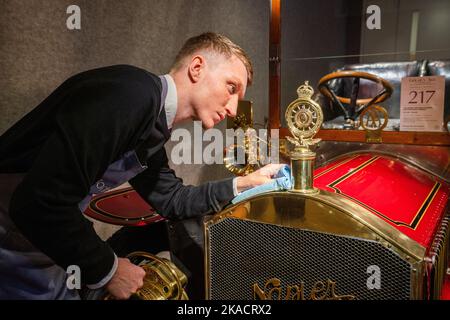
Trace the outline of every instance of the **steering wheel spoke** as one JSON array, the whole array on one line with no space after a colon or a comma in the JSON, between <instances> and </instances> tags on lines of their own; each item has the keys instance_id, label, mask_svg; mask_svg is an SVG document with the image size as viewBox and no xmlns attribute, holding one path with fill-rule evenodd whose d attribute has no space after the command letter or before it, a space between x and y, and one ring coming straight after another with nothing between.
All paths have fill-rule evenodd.
<instances>
[{"instance_id":1,"label":"steering wheel spoke","mask_svg":"<svg viewBox=\"0 0 450 320\"><path fill-rule=\"evenodd\" d=\"M342 103L338 96L329 88L328 84L325 84L325 85L327 89L330 94L330 97L333 102L334 103L339 106L342 111L344 112L345 118L346 119L350 118L349 117L348 111Z\"/></svg>"},{"instance_id":2,"label":"steering wheel spoke","mask_svg":"<svg viewBox=\"0 0 450 320\"><path fill-rule=\"evenodd\" d=\"M392 95L393 89L392 85L389 82L382 78L370 73L353 71L340 71L331 73L321 78L318 85L319 91L342 109L347 123L347 128L349 127L348 120L355 122L356 118L366 109L371 105L378 104L386 100ZM350 98L337 96L329 86L329 82L340 78L354 78ZM360 79L366 79L382 85L384 89L371 98L366 98L358 99L358 95L360 87Z\"/></svg>"}]
</instances>

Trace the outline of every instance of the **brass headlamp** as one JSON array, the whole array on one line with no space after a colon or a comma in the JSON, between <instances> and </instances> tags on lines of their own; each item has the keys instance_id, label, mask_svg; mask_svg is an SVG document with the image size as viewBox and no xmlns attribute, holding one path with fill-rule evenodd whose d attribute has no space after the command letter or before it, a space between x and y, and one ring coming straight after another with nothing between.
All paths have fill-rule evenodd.
<instances>
[{"instance_id":1,"label":"brass headlamp","mask_svg":"<svg viewBox=\"0 0 450 320\"><path fill-rule=\"evenodd\" d=\"M129 299L148 300L188 300L188 297L184 289L187 283L187 278L185 274L179 270L179 269L174 263L167 259L163 258L144 252L133 252L126 257L133 263L141 267L145 270L146 274L144 278L144 285L134 294ZM107 300L111 300L115 298L111 295L107 294L99 299Z\"/></svg>"},{"instance_id":2,"label":"brass headlamp","mask_svg":"<svg viewBox=\"0 0 450 320\"><path fill-rule=\"evenodd\" d=\"M241 100L238 105L236 118L232 119L228 118L227 123L227 129L240 130L243 135L242 141L227 146L224 151L224 165L229 171L238 176L244 176L253 172L260 167L260 158L255 141L259 138L253 134L253 109L251 101ZM238 159L239 155L243 156L242 163L237 163L236 159Z\"/></svg>"}]
</instances>

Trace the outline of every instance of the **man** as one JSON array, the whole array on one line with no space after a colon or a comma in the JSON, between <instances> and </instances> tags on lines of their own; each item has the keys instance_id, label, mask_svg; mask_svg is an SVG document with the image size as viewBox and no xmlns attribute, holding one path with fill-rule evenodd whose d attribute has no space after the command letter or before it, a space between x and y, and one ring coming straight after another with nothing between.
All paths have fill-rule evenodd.
<instances>
[{"instance_id":1,"label":"man","mask_svg":"<svg viewBox=\"0 0 450 320\"><path fill-rule=\"evenodd\" d=\"M162 215L170 219L190 218L220 210L226 204L240 191L268 182L280 166L270 165L248 176L207 183L200 186L184 186L169 167L164 145L169 138L172 126L187 120L200 120L205 128L210 128L228 116L235 117L238 100L244 97L247 85L251 83L253 73L251 63L245 52L226 37L212 33L205 33L187 41L177 56L169 74L159 77L139 68L122 65L90 70L74 76L66 81L38 106L0 137L0 299L61 299L78 298L77 293L66 288L66 267L73 265L80 266L82 282L90 288L104 287L118 299L126 299L143 285L144 270L126 260L116 256L110 247L98 237L89 221L81 214L93 194L101 193L128 180L145 200Z\"/></svg>"}]
</instances>

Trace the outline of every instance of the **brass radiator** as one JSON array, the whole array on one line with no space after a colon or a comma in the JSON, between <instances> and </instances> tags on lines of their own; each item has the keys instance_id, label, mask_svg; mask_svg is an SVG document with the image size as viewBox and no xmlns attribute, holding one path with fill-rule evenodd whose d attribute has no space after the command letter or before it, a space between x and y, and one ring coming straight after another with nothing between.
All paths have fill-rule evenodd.
<instances>
[{"instance_id":1,"label":"brass radiator","mask_svg":"<svg viewBox=\"0 0 450 320\"><path fill-rule=\"evenodd\" d=\"M207 299L271 299L276 300L381 299L385 300L402 299L419 299L423 298L424 260L425 253L422 247L416 246L387 226L368 223L372 217L361 215L362 220L334 206L328 195L323 193L310 197L289 193L277 192L259 196L241 204L234 206L215 216L205 223L205 253L206 291ZM373 278L379 270L379 284L373 282Z\"/></svg>"}]
</instances>

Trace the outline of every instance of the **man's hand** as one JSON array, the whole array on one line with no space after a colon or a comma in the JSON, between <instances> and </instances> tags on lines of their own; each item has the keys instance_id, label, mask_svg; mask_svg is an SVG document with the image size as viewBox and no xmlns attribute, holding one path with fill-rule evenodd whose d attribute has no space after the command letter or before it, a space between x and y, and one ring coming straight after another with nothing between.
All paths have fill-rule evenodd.
<instances>
[{"instance_id":1,"label":"man's hand","mask_svg":"<svg viewBox=\"0 0 450 320\"><path fill-rule=\"evenodd\" d=\"M143 280L145 273L144 269L131 263L128 258L118 258L118 266L116 271L111 280L107 283L106 288L110 294L111 294L117 299L127 299L140 288L143 286Z\"/></svg>"},{"instance_id":2,"label":"man's hand","mask_svg":"<svg viewBox=\"0 0 450 320\"><path fill-rule=\"evenodd\" d=\"M238 177L236 181L237 190L239 193L243 191L271 181L271 178L278 173L278 172L285 164L269 164L246 176Z\"/></svg>"}]
</instances>

